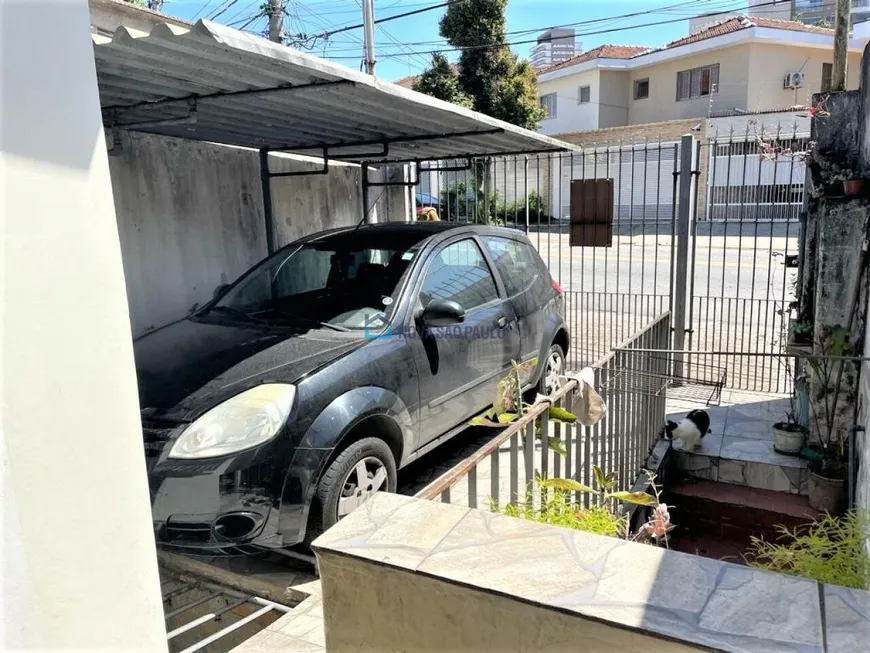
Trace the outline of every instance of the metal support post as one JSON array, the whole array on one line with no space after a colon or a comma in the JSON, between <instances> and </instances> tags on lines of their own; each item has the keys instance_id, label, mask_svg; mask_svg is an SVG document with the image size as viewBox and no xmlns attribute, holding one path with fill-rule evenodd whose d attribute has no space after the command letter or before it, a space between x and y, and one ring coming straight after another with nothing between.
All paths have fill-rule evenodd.
<instances>
[{"instance_id":1,"label":"metal support post","mask_svg":"<svg viewBox=\"0 0 870 653\"><path fill-rule=\"evenodd\" d=\"M369 206L368 207L369 195L368 164L364 162L360 163L361 187L361 201L362 207L361 224L365 224L368 222Z\"/></svg>"},{"instance_id":2,"label":"metal support post","mask_svg":"<svg viewBox=\"0 0 870 653\"><path fill-rule=\"evenodd\" d=\"M686 320L687 310L687 293L689 266L689 242L691 227L695 177L693 173L695 152L694 138L690 133L681 137L680 150L680 162L678 184L678 200L675 235L676 239L676 258L674 262L675 274L672 299L673 333L673 349L679 352L684 351L687 326ZM684 377L683 363L684 353L674 354L672 376L678 380Z\"/></svg>"},{"instance_id":3,"label":"metal support post","mask_svg":"<svg viewBox=\"0 0 870 653\"><path fill-rule=\"evenodd\" d=\"M273 206L271 190L271 176L269 166L269 148L262 148L259 150L260 162L260 171L264 213L265 235L266 240L267 252L271 256L275 249L274 242L274 233Z\"/></svg>"},{"instance_id":4,"label":"metal support post","mask_svg":"<svg viewBox=\"0 0 870 653\"><path fill-rule=\"evenodd\" d=\"M529 172L529 159L527 155L524 158L524 197L525 195L524 231L527 235L529 232L529 212L530 208L529 195L529 182L528 178ZM540 190L538 192L540 196Z\"/></svg>"},{"instance_id":5,"label":"metal support post","mask_svg":"<svg viewBox=\"0 0 870 653\"><path fill-rule=\"evenodd\" d=\"M363 4L364 22L365 60L365 68L368 75L375 75L375 66L376 64L374 50L374 17L373 0L362 0Z\"/></svg>"}]
</instances>

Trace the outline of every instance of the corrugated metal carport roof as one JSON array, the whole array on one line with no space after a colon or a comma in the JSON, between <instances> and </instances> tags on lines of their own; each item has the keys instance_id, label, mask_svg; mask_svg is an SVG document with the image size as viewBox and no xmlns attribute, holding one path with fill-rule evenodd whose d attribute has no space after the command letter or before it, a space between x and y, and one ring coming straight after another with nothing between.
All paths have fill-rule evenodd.
<instances>
[{"instance_id":1,"label":"corrugated metal carport roof","mask_svg":"<svg viewBox=\"0 0 870 653\"><path fill-rule=\"evenodd\" d=\"M371 162L445 159L465 156L572 150L574 146L376 79L365 74L234 29L204 20L189 29L162 23L147 34L121 28L111 38L94 36L94 49L104 121L108 125L171 136L255 148L266 148L316 155L328 154L329 158Z\"/></svg>"}]
</instances>

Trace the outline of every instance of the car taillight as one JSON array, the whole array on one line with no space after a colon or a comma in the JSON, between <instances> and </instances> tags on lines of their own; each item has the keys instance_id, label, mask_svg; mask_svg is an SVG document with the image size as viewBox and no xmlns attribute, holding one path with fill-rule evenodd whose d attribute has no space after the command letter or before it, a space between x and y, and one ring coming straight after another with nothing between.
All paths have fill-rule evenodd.
<instances>
[{"instance_id":1,"label":"car taillight","mask_svg":"<svg viewBox=\"0 0 870 653\"><path fill-rule=\"evenodd\" d=\"M563 290L559 284L554 280L552 280L552 288L559 294L563 294Z\"/></svg>"}]
</instances>

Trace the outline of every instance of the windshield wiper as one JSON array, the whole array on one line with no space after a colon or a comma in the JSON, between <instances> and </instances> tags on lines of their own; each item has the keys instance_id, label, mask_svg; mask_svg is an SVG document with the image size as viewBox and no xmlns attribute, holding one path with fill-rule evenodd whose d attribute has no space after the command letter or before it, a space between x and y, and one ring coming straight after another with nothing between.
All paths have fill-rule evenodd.
<instances>
[{"instance_id":1,"label":"windshield wiper","mask_svg":"<svg viewBox=\"0 0 870 653\"><path fill-rule=\"evenodd\" d=\"M347 328L326 322L322 322L313 318L302 316L281 310L274 310L278 314L284 316L293 320L297 320L311 324L324 327L341 332L347 332L351 330Z\"/></svg>"},{"instance_id":2,"label":"windshield wiper","mask_svg":"<svg viewBox=\"0 0 870 653\"><path fill-rule=\"evenodd\" d=\"M215 306L207 310L207 313L222 313L248 322L260 324L265 324L265 321L241 310L230 306L220 305L222 306Z\"/></svg>"}]
</instances>

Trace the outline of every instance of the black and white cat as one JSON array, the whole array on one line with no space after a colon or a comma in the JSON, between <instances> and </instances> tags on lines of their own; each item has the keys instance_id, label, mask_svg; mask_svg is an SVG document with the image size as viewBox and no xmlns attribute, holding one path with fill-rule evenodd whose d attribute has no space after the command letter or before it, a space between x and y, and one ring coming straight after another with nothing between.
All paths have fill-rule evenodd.
<instances>
[{"instance_id":1,"label":"black and white cat","mask_svg":"<svg viewBox=\"0 0 870 653\"><path fill-rule=\"evenodd\" d=\"M710 425L710 419L708 413L703 410L698 409L690 411L679 423L668 420L662 431L662 437L669 440L680 439L684 449L695 449L700 446L702 438L707 434L711 432Z\"/></svg>"}]
</instances>

